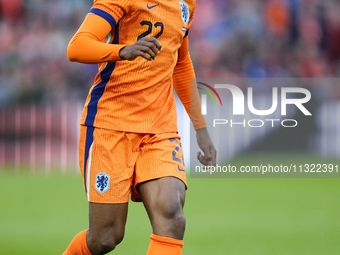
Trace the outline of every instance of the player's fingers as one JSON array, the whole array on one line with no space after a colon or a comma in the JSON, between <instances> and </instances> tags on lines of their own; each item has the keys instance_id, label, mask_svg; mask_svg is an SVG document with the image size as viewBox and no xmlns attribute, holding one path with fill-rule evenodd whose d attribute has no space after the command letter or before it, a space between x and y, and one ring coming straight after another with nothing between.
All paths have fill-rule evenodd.
<instances>
[{"instance_id":1,"label":"player's fingers","mask_svg":"<svg viewBox=\"0 0 340 255\"><path fill-rule=\"evenodd\" d=\"M151 58L155 59L155 55L157 55L148 47L144 46L140 46L139 49L141 51L145 53L148 53L151 57Z\"/></svg>"},{"instance_id":2,"label":"player's fingers","mask_svg":"<svg viewBox=\"0 0 340 255\"><path fill-rule=\"evenodd\" d=\"M207 161L209 165L213 165L212 158L210 151L210 148L206 148L202 149L203 151L205 160Z\"/></svg>"},{"instance_id":3,"label":"player's fingers","mask_svg":"<svg viewBox=\"0 0 340 255\"><path fill-rule=\"evenodd\" d=\"M154 55L152 56L154 57L158 54L158 50L154 44L147 42L144 43L146 44L142 46L145 47L151 50L152 51Z\"/></svg>"},{"instance_id":4,"label":"player's fingers","mask_svg":"<svg viewBox=\"0 0 340 255\"><path fill-rule=\"evenodd\" d=\"M151 49L156 55L158 54L158 50L155 44L151 42L146 41L142 41L141 43L140 41L140 45L145 46Z\"/></svg>"},{"instance_id":5,"label":"player's fingers","mask_svg":"<svg viewBox=\"0 0 340 255\"><path fill-rule=\"evenodd\" d=\"M144 58L149 61L153 60L152 59L149 55L142 51L140 51L139 50L138 55Z\"/></svg>"},{"instance_id":6,"label":"player's fingers","mask_svg":"<svg viewBox=\"0 0 340 255\"><path fill-rule=\"evenodd\" d=\"M197 152L197 159L200 160L200 157L201 153L199 152Z\"/></svg>"},{"instance_id":7,"label":"player's fingers","mask_svg":"<svg viewBox=\"0 0 340 255\"><path fill-rule=\"evenodd\" d=\"M155 38L155 40L153 42L159 51L162 51L162 46L160 42Z\"/></svg>"},{"instance_id":8,"label":"player's fingers","mask_svg":"<svg viewBox=\"0 0 340 255\"><path fill-rule=\"evenodd\" d=\"M159 51L162 51L162 46L160 42L156 39L155 39L154 43Z\"/></svg>"},{"instance_id":9,"label":"player's fingers","mask_svg":"<svg viewBox=\"0 0 340 255\"><path fill-rule=\"evenodd\" d=\"M148 42L146 42L148 47L155 53L156 56L158 54L158 50L155 44Z\"/></svg>"},{"instance_id":10,"label":"player's fingers","mask_svg":"<svg viewBox=\"0 0 340 255\"><path fill-rule=\"evenodd\" d=\"M215 148L213 146L210 151L211 153L212 163L215 167L216 165L216 155L217 153Z\"/></svg>"},{"instance_id":11,"label":"player's fingers","mask_svg":"<svg viewBox=\"0 0 340 255\"><path fill-rule=\"evenodd\" d=\"M146 37L145 39L146 41L154 43L157 48L157 49L161 51L162 50L162 46L161 43L156 39L158 38L152 37Z\"/></svg>"},{"instance_id":12,"label":"player's fingers","mask_svg":"<svg viewBox=\"0 0 340 255\"><path fill-rule=\"evenodd\" d=\"M201 164L205 165L203 166L208 166L209 164L209 163L201 153L202 152L198 152L197 157L197 158Z\"/></svg>"},{"instance_id":13,"label":"player's fingers","mask_svg":"<svg viewBox=\"0 0 340 255\"><path fill-rule=\"evenodd\" d=\"M205 165L208 163L206 162L205 161L203 155L202 156L200 152L199 151L197 158L201 164Z\"/></svg>"}]
</instances>

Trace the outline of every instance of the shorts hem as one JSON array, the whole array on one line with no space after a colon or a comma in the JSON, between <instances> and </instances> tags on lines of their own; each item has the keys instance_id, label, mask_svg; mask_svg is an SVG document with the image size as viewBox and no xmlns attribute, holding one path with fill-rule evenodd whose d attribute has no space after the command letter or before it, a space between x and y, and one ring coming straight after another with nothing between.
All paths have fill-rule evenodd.
<instances>
[{"instance_id":1,"label":"shorts hem","mask_svg":"<svg viewBox=\"0 0 340 255\"><path fill-rule=\"evenodd\" d=\"M185 179L183 178L178 177L180 176L170 175L163 175L159 177L156 177L144 180L134 184L134 187L135 189L138 184L142 184L142 183L154 180L163 178L168 177L172 177L176 178L180 180L185 184L186 188L186 190L188 189L187 182L183 180Z\"/></svg>"},{"instance_id":2,"label":"shorts hem","mask_svg":"<svg viewBox=\"0 0 340 255\"><path fill-rule=\"evenodd\" d=\"M124 204L129 202L130 201L128 198L127 200L111 201L89 201L89 203L104 204Z\"/></svg>"}]
</instances>

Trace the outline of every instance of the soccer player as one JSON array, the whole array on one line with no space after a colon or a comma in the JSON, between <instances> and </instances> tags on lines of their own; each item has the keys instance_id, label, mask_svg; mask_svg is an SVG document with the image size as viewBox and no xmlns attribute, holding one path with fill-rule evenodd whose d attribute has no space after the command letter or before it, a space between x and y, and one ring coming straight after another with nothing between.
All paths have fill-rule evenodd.
<instances>
[{"instance_id":1,"label":"soccer player","mask_svg":"<svg viewBox=\"0 0 340 255\"><path fill-rule=\"evenodd\" d=\"M147 255L181 255L182 251L185 220L183 209L187 184L180 138L177 134L177 119L174 92L174 88L190 117L196 131L198 145L204 153L197 153L198 160L206 166L215 165L216 152L206 128L206 124L201 112L198 93L195 82L190 82L195 75L188 49L188 35L195 7L195 0L137 0L96 0L81 26L70 42L68 49L69 60L84 63L99 63L99 72L87 98L81 119L80 162L86 194L89 204L89 229L76 235L63 255L93 255L106 254L115 248L123 239L128 207L129 195L133 201L142 201L147 211L153 230Z\"/></svg>"}]
</instances>

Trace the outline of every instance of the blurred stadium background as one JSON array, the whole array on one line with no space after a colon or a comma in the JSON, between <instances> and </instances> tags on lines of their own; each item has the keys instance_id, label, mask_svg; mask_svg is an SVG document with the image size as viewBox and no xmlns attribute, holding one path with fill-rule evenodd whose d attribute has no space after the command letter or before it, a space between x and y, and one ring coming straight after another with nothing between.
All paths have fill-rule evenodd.
<instances>
[{"instance_id":1,"label":"blurred stadium background","mask_svg":"<svg viewBox=\"0 0 340 255\"><path fill-rule=\"evenodd\" d=\"M80 114L87 94L97 70L97 66L71 63L67 60L66 51L68 42L81 23L92 4L92 0L0 0L0 254L60 254L75 234L87 226L87 205L78 168L78 143ZM291 148L279 149L268 142L268 146L254 148L250 144L224 156L234 164L251 164L268 160L279 163L308 163L315 159L321 162L338 164L340 156L340 87L337 82L340 72L340 2L335 0L198 0L194 22L190 32L190 51L198 78L334 78L334 82L327 83L316 88L310 85L318 100L312 141L292 152ZM339 238L340 187L338 179L267 179L189 179L188 199L185 210L188 220L188 229L186 233L184 254L338 254L340 249ZM112 254L145 254L151 229L142 205L131 204L126 241ZM179 130L183 137L185 146L186 133L190 124L184 112L183 107L179 106ZM259 140L270 140L270 134L259 135Z\"/></svg>"}]
</instances>

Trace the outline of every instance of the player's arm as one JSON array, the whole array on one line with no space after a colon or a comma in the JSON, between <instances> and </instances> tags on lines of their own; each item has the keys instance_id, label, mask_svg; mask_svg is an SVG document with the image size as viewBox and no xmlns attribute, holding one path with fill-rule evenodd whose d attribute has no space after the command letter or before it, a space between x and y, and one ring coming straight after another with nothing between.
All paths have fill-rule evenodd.
<instances>
[{"instance_id":1,"label":"player's arm","mask_svg":"<svg viewBox=\"0 0 340 255\"><path fill-rule=\"evenodd\" d=\"M198 144L204 154L204 157L199 151L197 156L199 161L203 164L208 166L216 164L216 151L209 135L204 117L201 113L201 108L197 85L196 85L194 68L190 57L189 50L189 46L188 37L185 37L182 45L178 52L178 60L175 69L174 68L173 81L174 87L177 94L185 108L191 120L196 131L196 135Z\"/></svg>"},{"instance_id":2,"label":"player's arm","mask_svg":"<svg viewBox=\"0 0 340 255\"><path fill-rule=\"evenodd\" d=\"M88 14L83 23L77 32L70 41L67 51L68 57L70 61L90 64L119 61L124 60L134 60L139 56L144 58L149 61L154 60L158 52L162 47L158 40L155 38L142 38L134 44L129 46L121 44L108 44L103 41L112 30L112 24L100 16L93 14Z\"/></svg>"}]
</instances>

